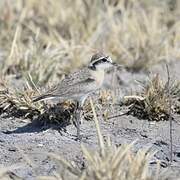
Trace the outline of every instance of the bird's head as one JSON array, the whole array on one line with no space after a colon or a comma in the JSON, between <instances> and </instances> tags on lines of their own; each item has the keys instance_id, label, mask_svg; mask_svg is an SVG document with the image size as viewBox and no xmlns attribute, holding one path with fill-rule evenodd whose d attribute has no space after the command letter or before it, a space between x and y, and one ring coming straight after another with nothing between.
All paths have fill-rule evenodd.
<instances>
[{"instance_id":1,"label":"bird's head","mask_svg":"<svg viewBox=\"0 0 180 180\"><path fill-rule=\"evenodd\" d=\"M97 53L93 55L91 59L90 63L88 67L92 70L104 70L108 69L116 64L114 63L113 63L111 58L109 56L105 56L105 55L101 53Z\"/></svg>"}]
</instances>

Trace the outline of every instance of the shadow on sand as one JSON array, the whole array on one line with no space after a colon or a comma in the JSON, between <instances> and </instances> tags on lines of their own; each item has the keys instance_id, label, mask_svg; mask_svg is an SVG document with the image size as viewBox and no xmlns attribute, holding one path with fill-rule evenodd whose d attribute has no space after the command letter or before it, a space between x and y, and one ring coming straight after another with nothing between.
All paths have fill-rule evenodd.
<instances>
[{"instance_id":1,"label":"shadow on sand","mask_svg":"<svg viewBox=\"0 0 180 180\"><path fill-rule=\"evenodd\" d=\"M29 133L45 131L45 130L50 129L58 130L60 132L66 132L66 127L71 124L72 114L73 112L68 110L64 110L55 106L50 108L42 114L34 113L35 114L31 114L27 117L32 121L30 123L11 131L7 130L8 131L3 131L3 133L8 134L13 134ZM6 118L12 117L22 118L20 119L25 118L25 114L24 112L10 111L12 112L8 113L4 116Z\"/></svg>"},{"instance_id":2,"label":"shadow on sand","mask_svg":"<svg viewBox=\"0 0 180 180\"><path fill-rule=\"evenodd\" d=\"M38 119L33 120L31 123L30 123L11 131L7 130L8 131L3 131L3 133L8 134L14 134L31 133L35 133L33 132L38 133L44 131L48 129L53 129L59 131L60 133L62 132L66 132L66 127L71 124L70 121L58 123L43 123Z\"/></svg>"}]
</instances>

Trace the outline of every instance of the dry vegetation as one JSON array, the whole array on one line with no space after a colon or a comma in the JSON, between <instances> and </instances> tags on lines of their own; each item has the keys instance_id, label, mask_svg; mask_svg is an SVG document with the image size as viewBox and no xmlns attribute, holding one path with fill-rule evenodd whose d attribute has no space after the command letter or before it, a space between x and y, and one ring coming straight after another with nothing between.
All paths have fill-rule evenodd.
<instances>
[{"instance_id":1,"label":"dry vegetation","mask_svg":"<svg viewBox=\"0 0 180 180\"><path fill-rule=\"evenodd\" d=\"M105 147L99 151L92 152L86 148L82 145L83 156L85 156L86 164L83 170L78 169L77 165L73 165L69 162L68 162L57 155L53 154L47 154L52 158L63 164L66 170L63 174L55 174L55 176L47 177L40 177L37 179L50 179L54 180L63 179L72 179L93 180L91 179L102 180L108 179L117 180L119 179L124 180L150 180L154 179L150 174L148 167L151 155L145 150L141 150L135 155L132 151L132 145L125 145L118 147L112 145L110 141L106 144L104 144ZM105 151L102 155L101 151ZM156 178L158 179L158 175L157 177Z\"/></svg>"},{"instance_id":2,"label":"dry vegetation","mask_svg":"<svg viewBox=\"0 0 180 180\"><path fill-rule=\"evenodd\" d=\"M0 28L1 32L0 39L0 70L1 78L7 81L7 87L0 92L1 104L2 108L12 107L18 110L25 110L29 114L35 114L39 111L41 115L46 109L42 103L36 104L31 103L32 96L39 93L39 87L44 86L51 85L63 78L64 74L74 71L78 68L86 64L93 52L100 50L109 53L114 60L125 65L129 70L133 71L146 70L151 66L162 61L168 62L177 60L180 56L179 45L180 23L178 19L179 14L179 2L175 0L159 2L154 0L146 1L127 0L91 1L54 1L44 0L36 1L32 0L26 1L21 0L13 1L9 0L7 1L1 1L1 16L0 20L1 24ZM24 79L24 88L21 92L8 84L8 80L12 78ZM145 106L154 106L148 96L149 101ZM151 97L152 93L146 95Z\"/></svg>"},{"instance_id":3,"label":"dry vegetation","mask_svg":"<svg viewBox=\"0 0 180 180\"><path fill-rule=\"evenodd\" d=\"M0 84L0 111L23 116L33 117L38 115L41 120L45 115L46 119L54 119L53 113L59 114L55 120L65 117L71 119L71 114L73 110L73 105L60 104L62 110L57 112L55 107L48 108L43 102L32 104L31 100L33 96L38 94L40 87L52 85L68 73L74 71L78 68L84 66L88 61L92 53L100 50L109 53L116 62L121 63L131 71L136 71L147 70L149 67L161 62L175 61L180 58L179 44L180 40L180 23L179 18L180 3L176 0L162 1L151 0L147 1L143 0L93 0L89 1L81 0L74 1L70 0L27 0L0 0L0 7ZM117 147L108 144L104 150L104 154L97 152L91 153L83 147L83 151L87 161L87 168L75 177L85 179L102 179L108 176L111 179L148 179L152 179L147 173L147 157L146 152L138 152L137 155L133 155L129 146ZM145 118L152 120L163 120L168 118L169 106L169 102L173 97L178 103L179 91L179 85L175 86L171 86L171 97L168 96L166 84L163 84L157 75L144 89L141 95L144 100L133 102L132 108L134 115L141 114ZM12 86L10 79L18 80L23 79L24 84L21 90ZM178 111L180 106L176 106L174 111ZM127 169L123 165L127 164ZM92 113L90 113L90 118L92 117ZM89 105L87 107L89 113Z\"/></svg>"},{"instance_id":4,"label":"dry vegetation","mask_svg":"<svg viewBox=\"0 0 180 180\"><path fill-rule=\"evenodd\" d=\"M95 123L98 136L99 146L99 151L92 152L81 145L82 151L85 158L85 167L79 169L77 165L74 165L62 158L54 154L50 153L48 155L52 158L60 162L67 170L63 174L55 174L55 176L47 177L48 176L42 177L37 178L42 180L45 179L50 179L54 180L63 179L71 179L92 180L90 179L101 180L109 179L116 180L120 179L123 180L132 180L130 179L139 180L145 180L158 179L158 176L154 177L151 175L148 168L151 155L147 150L142 150L138 151L136 155L132 152L132 147L135 142L129 145L123 145L118 147L112 144L109 138L105 141L101 133L94 105L90 99L90 104L92 109Z\"/></svg>"},{"instance_id":5,"label":"dry vegetation","mask_svg":"<svg viewBox=\"0 0 180 180\"><path fill-rule=\"evenodd\" d=\"M148 84L144 86L143 91L137 96L132 97L125 99L125 104L130 106L131 107L129 113L141 119L147 119L151 121L154 121L169 120L170 110L174 113L179 113L179 103L180 91L180 87L179 83L175 82L170 82L168 81L165 83L162 81L158 74L155 77L150 80Z\"/></svg>"},{"instance_id":6,"label":"dry vegetation","mask_svg":"<svg viewBox=\"0 0 180 180\"><path fill-rule=\"evenodd\" d=\"M95 51L102 50L111 54L113 59L124 64L132 70L138 70L145 69L154 64L163 61L177 60L180 56L179 47L179 34L180 28L178 19L178 1L172 0L171 3L176 5L171 9L166 1L160 2L152 0L148 2L142 0L138 1L134 0L122 1L113 0L107 1L79 1L62 0L58 1L43 0L37 1L33 0L25 1L21 0L13 1L1 1L1 34L0 38L2 75L13 74L20 76L25 76L30 73L35 84L42 85L56 80L64 74L74 70L83 65L88 61L91 54Z\"/></svg>"}]
</instances>

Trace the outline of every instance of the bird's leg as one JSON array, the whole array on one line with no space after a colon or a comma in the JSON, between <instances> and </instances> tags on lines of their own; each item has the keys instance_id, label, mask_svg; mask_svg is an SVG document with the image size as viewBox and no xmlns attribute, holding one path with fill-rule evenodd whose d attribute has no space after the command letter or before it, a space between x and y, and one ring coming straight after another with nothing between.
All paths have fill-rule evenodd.
<instances>
[{"instance_id":1,"label":"bird's leg","mask_svg":"<svg viewBox=\"0 0 180 180\"><path fill-rule=\"evenodd\" d=\"M81 139L80 130L80 126L81 122L80 124L82 112L82 108L79 103L79 102L76 103L75 118L75 122L76 120L75 125L77 129L77 139L80 140Z\"/></svg>"},{"instance_id":2,"label":"bird's leg","mask_svg":"<svg viewBox=\"0 0 180 180\"><path fill-rule=\"evenodd\" d=\"M76 114L76 121L77 135L77 139L80 140L81 139L80 134L80 113L79 109L77 109Z\"/></svg>"}]
</instances>

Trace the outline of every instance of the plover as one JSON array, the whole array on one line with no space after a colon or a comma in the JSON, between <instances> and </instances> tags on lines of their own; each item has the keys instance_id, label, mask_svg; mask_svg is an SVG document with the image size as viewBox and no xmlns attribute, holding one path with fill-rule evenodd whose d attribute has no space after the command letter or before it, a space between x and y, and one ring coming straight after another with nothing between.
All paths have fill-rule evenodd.
<instances>
[{"instance_id":1,"label":"plover","mask_svg":"<svg viewBox=\"0 0 180 180\"><path fill-rule=\"evenodd\" d=\"M92 56L92 57L90 62L88 66L76 72L72 73L67 76L58 84L43 94L34 98L33 102L50 99L57 99L57 98L62 101L67 100L74 100L76 103L76 116L77 138L80 139L80 124L82 112L82 108L85 101L88 96L89 95L94 92L102 88L104 83L104 79L106 70L116 65L112 61L110 57L105 55L101 53L97 53Z\"/></svg>"}]
</instances>

